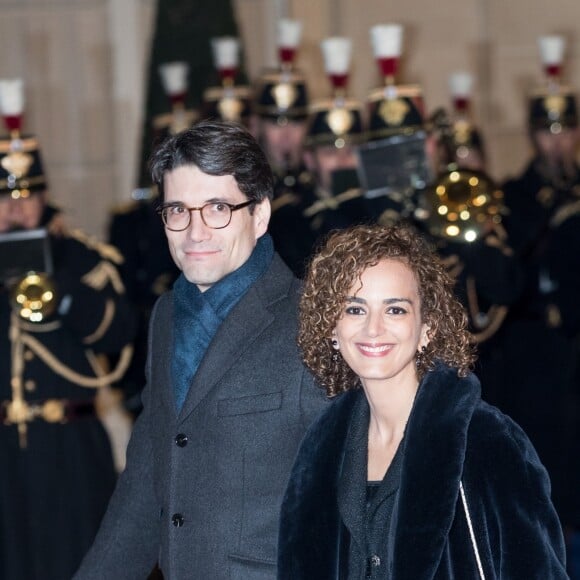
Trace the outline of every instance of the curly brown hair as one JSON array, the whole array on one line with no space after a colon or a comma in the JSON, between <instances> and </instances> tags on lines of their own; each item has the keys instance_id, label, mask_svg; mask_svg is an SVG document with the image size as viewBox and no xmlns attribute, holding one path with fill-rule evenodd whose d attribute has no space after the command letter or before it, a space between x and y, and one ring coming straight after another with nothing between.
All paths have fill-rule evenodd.
<instances>
[{"instance_id":1,"label":"curly brown hair","mask_svg":"<svg viewBox=\"0 0 580 580\"><path fill-rule=\"evenodd\" d=\"M428 326L429 343L416 359L419 380L440 361L457 369L459 376L465 376L475 362L475 353L467 326L467 316L463 307L454 295L453 282L436 254L421 235L409 225L399 224L388 227L377 225L360 225L332 233L310 262L300 303L299 342L305 363L325 389L330 397L358 386L358 378L340 355L334 361L331 336L340 317L346 296L365 270L386 259L400 260L411 269L418 283L422 319Z\"/></svg>"}]
</instances>

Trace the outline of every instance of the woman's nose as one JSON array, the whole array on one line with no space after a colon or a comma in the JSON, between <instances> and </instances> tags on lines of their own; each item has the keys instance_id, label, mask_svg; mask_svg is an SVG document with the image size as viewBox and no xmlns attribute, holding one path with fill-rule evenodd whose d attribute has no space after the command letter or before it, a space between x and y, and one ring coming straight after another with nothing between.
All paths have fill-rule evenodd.
<instances>
[{"instance_id":1,"label":"woman's nose","mask_svg":"<svg viewBox=\"0 0 580 580\"><path fill-rule=\"evenodd\" d=\"M368 335L374 337L379 336L384 333L385 326L383 317L381 312L373 313L371 312L367 319L367 328L366 328Z\"/></svg>"}]
</instances>

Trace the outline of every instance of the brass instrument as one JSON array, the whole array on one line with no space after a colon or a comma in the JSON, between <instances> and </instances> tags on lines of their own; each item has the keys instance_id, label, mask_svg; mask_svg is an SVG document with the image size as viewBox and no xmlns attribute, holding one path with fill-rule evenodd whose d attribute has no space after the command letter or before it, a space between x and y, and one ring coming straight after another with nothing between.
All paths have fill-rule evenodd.
<instances>
[{"instance_id":1,"label":"brass instrument","mask_svg":"<svg viewBox=\"0 0 580 580\"><path fill-rule=\"evenodd\" d=\"M30 322L41 322L54 313L57 303L56 289L53 281L49 275L45 273L29 272L11 288L10 297L12 307L19 315L23 319Z\"/></svg>"},{"instance_id":2,"label":"brass instrument","mask_svg":"<svg viewBox=\"0 0 580 580\"><path fill-rule=\"evenodd\" d=\"M29 322L42 322L56 310L57 300L55 285L50 275L53 271L53 264L51 246L48 232L46 228L40 228L29 230L17 230L0 233L0 285L7 288L12 309L23 319Z\"/></svg>"},{"instance_id":3,"label":"brass instrument","mask_svg":"<svg viewBox=\"0 0 580 580\"><path fill-rule=\"evenodd\" d=\"M454 169L440 175L436 181L424 191L421 203L420 214L432 235L464 243L470 243L476 241L501 222L504 210L503 193L489 176L484 172L461 169Z\"/></svg>"}]
</instances>

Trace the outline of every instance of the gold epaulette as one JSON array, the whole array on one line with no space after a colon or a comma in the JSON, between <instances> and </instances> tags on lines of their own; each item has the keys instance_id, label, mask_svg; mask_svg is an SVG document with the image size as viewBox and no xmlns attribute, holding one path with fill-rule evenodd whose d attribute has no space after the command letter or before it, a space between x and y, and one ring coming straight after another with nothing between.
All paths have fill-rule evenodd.
<instances>
[{"instance_id":1,"label":"gold epaulette","mask_svg":"<svg viewBox=\"0 0 580 580\"><path fill-rule=\"evenodd\" d=\"M299 197L294 193L288 191L283 194L277 197L271 202L271 206L272 212L274 212L288 205L293 204L298 201L299 201Z\"/></svg>"},{"instance_id":2,"label":"gold epaulette","mask_svg":"<svg viewBox=\"0 0 580 580\"><path fill-rule=\"evenodd\" d=\"M575 201L566 204L558 209L551 218L550 222L550 226L553 228L559 227L561 224L569 218L579 213L580 213L580 201Z\"/></svg>"},{"instance_id":3,"label":"gold epaulette","mask_svg":"<svg viewBox=\"0 0 580 580\"><path fill-rule=\"evenodd\" d=\"M313 217L318 213L327 209L337 209L342 203L362 196L363 192L361 188L352 188L336 196L320 199L307 208L303 213L304 217Z\"/></svg>"},{"instance_id":4,"label":"gold epaulette","mask_svg":"<svg viewBox=\"0 0 580 580\"><path fill-rule=\"evenodd\" d=\"M360 188L352 188L336 196L336 199L340 205L341 204L347 201L358 198L363 196L363 190Z\"/></svg>"},{"instance_id":5,"label":"gold epaulette","mask_svg":"<svg viewBox=\"0 0 580 580\"><path fill-rule=\"evenodd\" d=\"M69 236L82 243L89 248L97 251L101 257L107 259L116 264L121 264L124 262L124 258L118 249L113 245L103 242L92 236L87 235L86 233L79 229L68 231Z\"/></svg>"}]
</instances>

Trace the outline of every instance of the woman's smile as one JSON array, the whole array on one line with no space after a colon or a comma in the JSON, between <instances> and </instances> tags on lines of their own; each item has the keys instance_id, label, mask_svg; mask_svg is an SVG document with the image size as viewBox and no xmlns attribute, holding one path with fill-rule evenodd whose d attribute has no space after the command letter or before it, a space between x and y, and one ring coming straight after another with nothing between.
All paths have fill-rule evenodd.
<instances>
[{"instance_id":1,"label":"woman's smile","mask_svg":"<svg viewBox=\"0 0 580 580\"><path fill-rule=\"evenodd\" d=\"M363 355L371 357L380 357L388 355L393 348L394 348L394 344L374 343L355 343Z\"/></svg>"}]
</instances>

